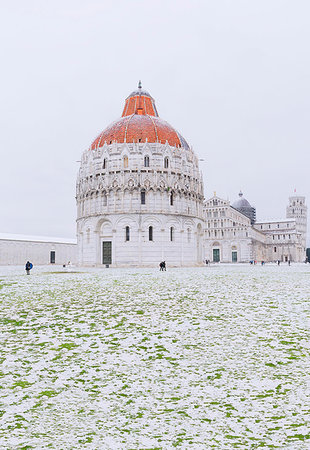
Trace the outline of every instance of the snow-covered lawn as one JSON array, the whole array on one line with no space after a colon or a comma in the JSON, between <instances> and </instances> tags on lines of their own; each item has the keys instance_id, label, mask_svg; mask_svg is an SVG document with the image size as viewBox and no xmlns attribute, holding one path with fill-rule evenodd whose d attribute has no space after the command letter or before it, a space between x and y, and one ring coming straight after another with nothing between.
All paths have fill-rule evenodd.
<instances>
[{"instance_id":1,"label":"snow-covered lawn","mask_svg":"<svg viewBox=\"0 0 310 450\"><path fill-rule=\"evenodd\" d=\"M310 265L264 266L223 265L191 269L168 269L166 273L153 269L86 269L76 273L60 273L62 268L34 268L30 276L25 276L23 267L0 268L1 333L0 348L0 401L1 405L0 448L113 449L198 448L264 448L297 449L310 448L310 358Z\"/></svg>"}]
</instances>

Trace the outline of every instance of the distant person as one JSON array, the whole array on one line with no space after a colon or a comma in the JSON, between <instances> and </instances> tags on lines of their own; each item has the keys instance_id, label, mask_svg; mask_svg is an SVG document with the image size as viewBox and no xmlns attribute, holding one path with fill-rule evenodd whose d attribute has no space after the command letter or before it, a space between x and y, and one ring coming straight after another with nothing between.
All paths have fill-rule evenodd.
<instances>
[{"instance_id":1,"label":"distant person","mask_svg":"<svg viewBox=\"0 0 310 450\"><path fill-rule=\"evenodd\" d=\"M166 271L166 265L165 261L163 261L159 264L160 270L161 271Z\"/></svg>"},{"instance_id":2,"label":"distant person","mask_svg":"<svg viewBox=\"0 0 310 450\"><path fill-rule=\"evenodd\" d=\"M280 266L280 260L277 261L278 266Z\"/></svg>"},{"instance_id":3,"label":"distant person","mask_svg":"<svg viewBox=\"0 0 310 450\"><path fill-rule=\"evenodd\" d=\"M291 265L291 261L289 259L288 261L288 265L290 266Z\"/></svg>"},{"instance_id":4,"label":"distant person","mask_svg":"<svg viewBox=\"0 0 310 450\"><path fill-rule=\"evenodd\" d=\"M30 273L31 268L32 270L33 265L30 261L27 261L25 267L25 269L28 276Z\"/></svg>"}]
</instances>

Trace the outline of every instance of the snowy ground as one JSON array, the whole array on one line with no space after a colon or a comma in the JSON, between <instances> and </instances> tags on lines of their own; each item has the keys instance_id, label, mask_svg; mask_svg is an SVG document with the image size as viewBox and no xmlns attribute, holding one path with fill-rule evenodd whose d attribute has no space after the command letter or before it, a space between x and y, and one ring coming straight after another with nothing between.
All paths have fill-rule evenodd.
<instances>
[{"instance_id":1,"label":"snowy ground","mask_svg":"<svg viewBox=\"0 0 310 450\"><path fill-rule=\"evenodd\" d=\"M229 448L251 449L257 448L310 449L310 355L310 265L274 266L221 265L194 269L171 269L163 273L153 269L102 269L86 270L79 273L58 273L62 268L34 268L30 276L26 276L22 267L0 268L1 334L0 411L0 448L110 449Z\"/></svg>"}]
</instances>

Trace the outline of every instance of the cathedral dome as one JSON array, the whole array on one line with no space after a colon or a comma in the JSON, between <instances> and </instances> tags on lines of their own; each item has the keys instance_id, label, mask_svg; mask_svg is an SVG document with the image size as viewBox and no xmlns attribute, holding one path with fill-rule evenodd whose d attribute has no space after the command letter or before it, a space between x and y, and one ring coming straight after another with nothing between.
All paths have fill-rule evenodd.
<instances>
[{"instance_id":1,"label":"cathedral dome","mask_svg":"<svg viewBox=\"0 0 310 450\"><path fill-rule=\"evenodd\" d=\"M149 93L142 88L141 83L139 83L138 89L132 92L126 99L125 104L121 118L117 120L107 127L93 142L90 147L91 151L101 147L106 143L109 145L114 142L121 143L127 142L128 143L139 142L160 143L165 144L167 141L170 146L189 149L189 146L185 139L170 125L165 121L159 118L154 100Z\"/></svg>"},{"instance_id":2,"label":"cathedral dome","mask_svg":"<svg viewBox=\"0 0 310 450\"><path fill-rule=\"evenodd\" d=\"M256 218L256 211L255 207L252 207L248 200L243 197L243 194L240 190L239 195L239 199L232 204L232 207L240 212L246 216L250 219L252 224L255 222Z\"/></svg>"},{"instance_id":3,"label":"cathedral dome","mask_svg":"<svg viewBox=\"0 0 310 450\"><path fill-rule=\"evenodd\" d=\"M251 208L251 204L248 201L248 200L243 197L243 194L240 190L239 195L239 199L232 204L232 205L235 209L244 208Z\"/></svg>"}]
</instances>

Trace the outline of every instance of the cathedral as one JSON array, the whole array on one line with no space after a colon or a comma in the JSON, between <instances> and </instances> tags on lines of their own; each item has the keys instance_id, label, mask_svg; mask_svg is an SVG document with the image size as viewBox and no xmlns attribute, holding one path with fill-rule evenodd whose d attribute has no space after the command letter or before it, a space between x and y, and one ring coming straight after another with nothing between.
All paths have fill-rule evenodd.
<instances>
[{"instance_id":1,"label":"cathedral","mask_svg":"<svg viewBox=\"0 0 310 450\"><path fill-rule=\"evenodd\" d=\"M78 263L87 266L153 266L164 260L171 266L191 266L204 264L206 260L216 262L247 262L251 260L276 261L304 261L306 253L307 210L304 197L296 196L290 197L285 220L257 222L255 210L240 192L238 200L230 206L229 201L218 198L216 194L209 200L204 199L203 180L197 157L190 146L180 133L164 120L160 118L153 97L140 85L126 99L121 118L105 128L82 155L76 186Z\"/></svg>"}]
</instances>

